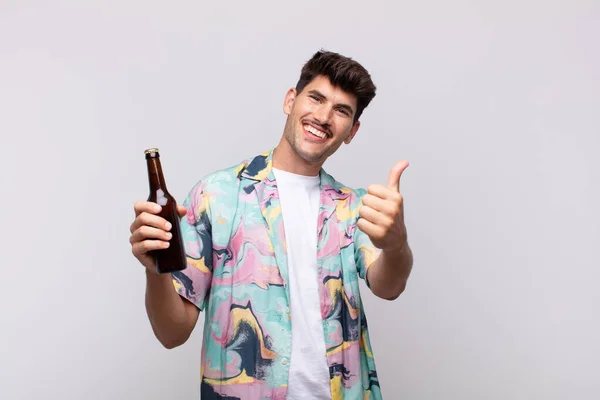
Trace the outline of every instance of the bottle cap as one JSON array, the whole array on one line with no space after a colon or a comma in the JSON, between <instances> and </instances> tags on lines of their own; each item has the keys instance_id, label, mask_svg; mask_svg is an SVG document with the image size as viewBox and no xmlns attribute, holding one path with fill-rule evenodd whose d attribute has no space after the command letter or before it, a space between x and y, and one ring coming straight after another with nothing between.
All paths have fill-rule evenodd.
<instances>
[{"instance_id":1,"label":"bottle cap","mask_svg":"<svg viewBox=\"0 0 600 400\"><path fill-rule=\"evenodd\" d=\"M146 154L159 153L159 149L157 148L150 148L146 150L145 149L144 154Z\"/></svg>"}]
</instances>

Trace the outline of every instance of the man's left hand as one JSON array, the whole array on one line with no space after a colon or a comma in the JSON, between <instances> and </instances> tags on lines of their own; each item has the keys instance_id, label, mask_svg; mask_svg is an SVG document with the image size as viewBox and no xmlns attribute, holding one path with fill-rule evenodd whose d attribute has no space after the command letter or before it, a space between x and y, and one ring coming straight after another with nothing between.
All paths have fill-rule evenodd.
<instances>
[{"instance_id":1,"label":"man's left hand","mask_svg":"<svg viewBox=\"0 0 600 400\"><path fill-rule=\"evenodd\" d=\"M357 223L358 228L368 235L374 245L378 248L388 252L401 251L407 242L407 236L404 218L403 198L400 192L400 178L403 172L410 164L406 161L400 161L390 171L387 187L379 184L373 184L368 187L368 193L363 196L363 204L359 210L360 217Z\"/></svg>"}]
</instances>

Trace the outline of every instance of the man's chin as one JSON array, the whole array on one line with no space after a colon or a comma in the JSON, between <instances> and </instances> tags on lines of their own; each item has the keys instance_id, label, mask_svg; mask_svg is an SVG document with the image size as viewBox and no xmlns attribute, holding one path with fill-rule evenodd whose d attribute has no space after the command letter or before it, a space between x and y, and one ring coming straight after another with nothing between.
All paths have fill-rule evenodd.
<instances>
[{"instance_id":1,"label":"man's chin","mask_svg":"<svg viewBox=\"0 0 600 400\"><path fill-rule=\"evenodd\" d=\"M301 150L300 149L297 153L303 160L309 163L318 163L323 161L325 157L325 152L312 152Z\"/></svg>"}]
</instances>

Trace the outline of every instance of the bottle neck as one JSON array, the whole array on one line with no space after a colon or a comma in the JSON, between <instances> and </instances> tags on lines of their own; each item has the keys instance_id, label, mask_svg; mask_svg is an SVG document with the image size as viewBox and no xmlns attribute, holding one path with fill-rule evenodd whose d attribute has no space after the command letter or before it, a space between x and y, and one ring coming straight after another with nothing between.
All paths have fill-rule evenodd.
<instances>
[{"instance_id":1,"label":"bottle neck","mask_svg":"<svg viewBox=\"0 0 600 400\"><path fill-rule=\"evenodd\" d=\"M149 183L149 187L150 191L161 189L165 192L167 192L166 182L163 175L161 163L159 157L147 157L147 164Z\"/></svg>"}]
</instances>

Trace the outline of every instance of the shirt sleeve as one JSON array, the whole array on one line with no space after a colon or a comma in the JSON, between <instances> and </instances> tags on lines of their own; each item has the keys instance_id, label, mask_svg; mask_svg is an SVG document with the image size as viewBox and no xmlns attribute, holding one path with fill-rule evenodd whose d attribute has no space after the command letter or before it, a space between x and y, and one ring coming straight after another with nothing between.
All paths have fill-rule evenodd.
<instances>
[{"instance_id":1,"label":"shirt sleeve","mask_svg":"<svg viewBox=\"0 0 600 400\"><path fill-rule=\"evenodd\" d=\"M187 210L187 214L180 220L180 225L187 262L187 266L185 270L173 273L173 283L177 292L183 297L188 300L201 310L204 309L211 286L213 271L212 232L210 216L209 198L205 191L205 183L199 182L192 189L183 204Z\"/></svg>"},{"instance_id":2,"label":"shirt sleeve","mask_svg":"<svg viewBox=\"0 0 600 400\"><path fill-rule=\"evenodd\" d=\"M367 271L369 267L377 258L382 251L373 245L368 235L361 231L357 226L357 222L360 217L358 213L359 207L362 206L362 197L366 194L366 190L362 189L357 189L357 192L359 199L356 210L356 217L353 235L354 249L355 262L358 274L365 282L370 289L370 285L367 279Z\"/></svg>"}]
</instances>

